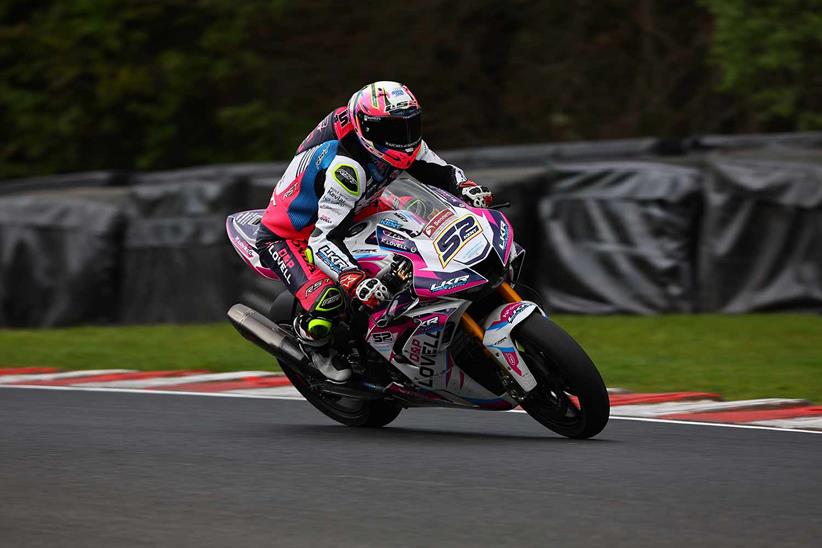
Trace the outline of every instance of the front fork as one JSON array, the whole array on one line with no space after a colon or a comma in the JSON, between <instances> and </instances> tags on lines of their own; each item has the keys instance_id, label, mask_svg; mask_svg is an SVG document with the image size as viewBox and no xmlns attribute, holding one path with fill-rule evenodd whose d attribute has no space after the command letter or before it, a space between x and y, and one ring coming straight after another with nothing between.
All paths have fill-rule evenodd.
<instances>
[{"instance_id":1,"label":"front fork","mask_svg":"<svg viewBox=\"0 0 822 548\"><path fill-rule=\"evenodd\" d=\"M537 305L528 301L524 301L514 289L507 282L503 282L496 290L507 304L500 306L488 316L484 330L467 312L462 315L461 321L466 331L478 339L482 344L486 356L499 365L505 372L508 378L513 379L521 396L535 388L538 383L528 368L511 336L511 332L515 326L523 321L535 311L542 312Z\"/></svg>"}]
</instances>

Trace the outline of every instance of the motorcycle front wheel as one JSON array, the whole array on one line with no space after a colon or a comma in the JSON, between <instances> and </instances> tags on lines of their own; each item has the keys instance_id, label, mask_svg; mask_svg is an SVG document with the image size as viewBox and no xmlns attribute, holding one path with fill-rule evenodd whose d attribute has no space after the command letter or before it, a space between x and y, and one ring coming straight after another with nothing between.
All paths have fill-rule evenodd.
<instances>
[{"instance_id":1,"label":"motorcycle front wheel","mask_svg":"<svg viewBox=\"0 0 822 548\"><path fill-rule=\"evenodd\" d=\"M551 430L566 437L580 439L592 437L601 432L609 420L610 406L606 387L593 362L575 340L551 320L535 313L515 328L513 336L520 348L521 355L539 383L521 403L522 408L533 418Z\"/></svg>"}]
</instances>

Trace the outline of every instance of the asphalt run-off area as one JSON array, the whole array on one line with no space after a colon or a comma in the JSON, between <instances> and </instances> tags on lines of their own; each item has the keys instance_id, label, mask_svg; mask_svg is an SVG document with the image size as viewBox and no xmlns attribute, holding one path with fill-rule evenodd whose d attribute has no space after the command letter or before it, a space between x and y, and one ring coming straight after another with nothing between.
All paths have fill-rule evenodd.
<instances>
[{"instance_id":1,"label":"asphalt run-off area","mask_svg":"<svg viewBox=\"0 0 822 548\"><path fill-rule=\"evenodd\" d=\"M389 427L379 430L352 429L332 423L304 401L139 393L118 393L0 388L0 546L137 546L142 545L229 546L447 546L452 545L537 546L816 546L822 535L822 436L813 433L613 419L602 434L591 441L566 440L544 429L525 414L426 409L407 410Z\"/></svg>"}]
</instances>

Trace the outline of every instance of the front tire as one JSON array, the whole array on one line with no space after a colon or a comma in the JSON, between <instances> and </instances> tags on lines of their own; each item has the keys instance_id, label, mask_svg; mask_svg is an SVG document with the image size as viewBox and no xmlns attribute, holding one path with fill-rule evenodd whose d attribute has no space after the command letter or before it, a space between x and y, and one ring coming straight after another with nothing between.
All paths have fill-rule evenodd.
<instances>
[{"instance_id":1,"label":"front tire","mask_svg":"<svg viewBox=\"0 0 822 548\"><path fill-rule=\"evenodd\" d=\"M609 420L610 404L606 387L597 369L589 357L574 339L551 320L539 314L533 314L515 328L513 336L516 342L521 345L523 358L538 381L538 386L530 392L521 405L529 415L548 428L566 437L580 439L594 436L603 430Z\"/></svg>"}]
</instances>

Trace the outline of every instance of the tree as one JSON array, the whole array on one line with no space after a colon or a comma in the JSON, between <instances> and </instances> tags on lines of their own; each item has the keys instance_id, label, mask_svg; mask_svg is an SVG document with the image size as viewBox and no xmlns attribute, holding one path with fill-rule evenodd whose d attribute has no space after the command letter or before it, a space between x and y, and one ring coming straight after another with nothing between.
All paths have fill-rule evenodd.
<instances>
[{"instance_id":1,"label":"tree","mask_svg":"<svg viewBox=\"0 0 822 548\"><path fill-rule=\"evenodd\" d=\"M720 89L730 93L748 107L750 124L739 129L766 130L822 129L822 0L701 0L714 16L714 32L711 58L721 69Z\"/></svg>"}]
</instances>

